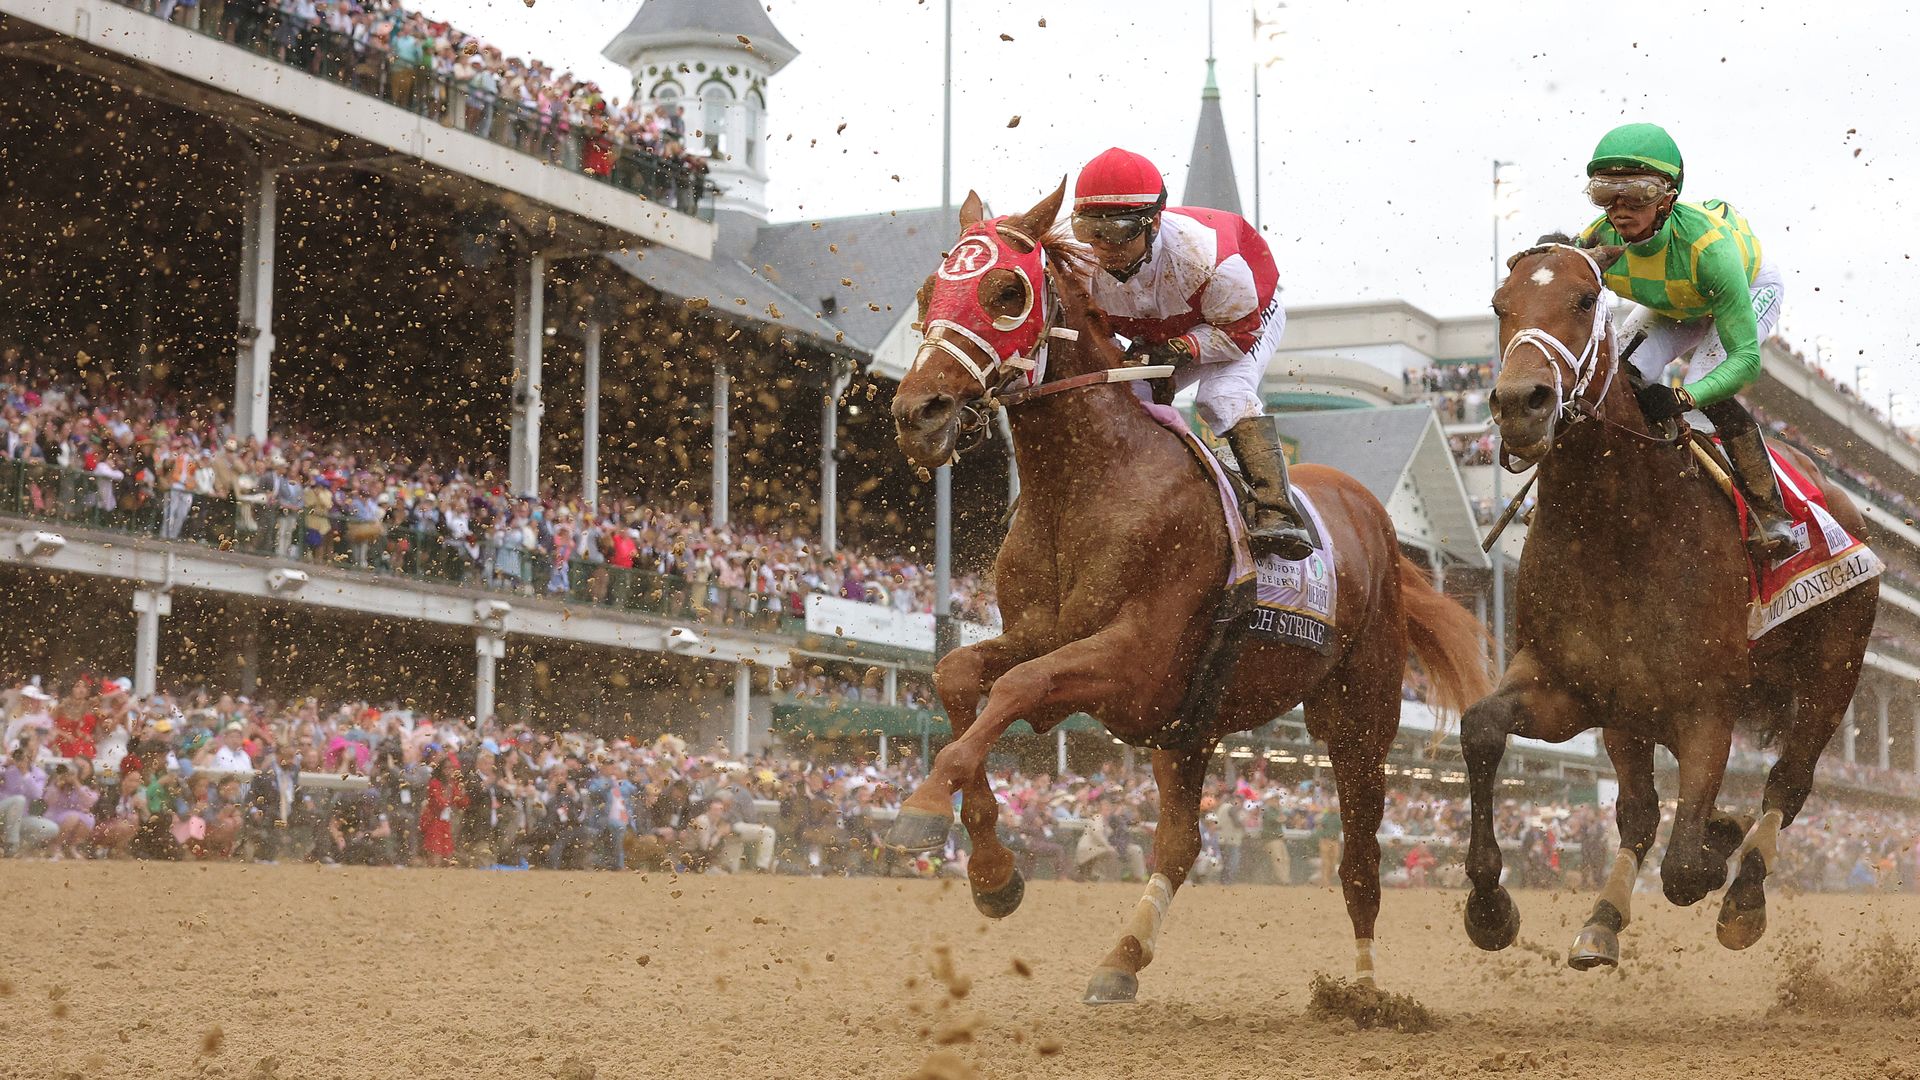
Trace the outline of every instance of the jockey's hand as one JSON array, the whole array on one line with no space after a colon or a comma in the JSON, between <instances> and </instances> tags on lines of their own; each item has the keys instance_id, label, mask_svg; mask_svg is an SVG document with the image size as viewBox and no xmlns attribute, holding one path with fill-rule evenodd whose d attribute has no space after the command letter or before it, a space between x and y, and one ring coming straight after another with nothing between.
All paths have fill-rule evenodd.
<instances>
[{"instance_id":1,"label":"jockey's hand","mask_svg":"<svg viewBox=\"0 0 1920 1080\"><path fill-rule=\"evenodd\" d=\"M1698 407L1691 395L1683 388L1672 387L1662 384L1653 384L1644 387L1637 392L1636 396L1643 413L1649 421L1657 423L1694 410Z\"/></svg>"},{"instance_id":2,"label":"jockey's hand","mask_svg":"<svg viewBox=\"0 0 1920 1080\"><path fill-rule=\"evenodd\" d=\"M1129 363L1138 366L1173 365L1177 366L1191 359L1186 338L1175 338L1167 342L1153 343L1135 340L1128 348L1127 355Z\"/></svg>"}]
</instances>

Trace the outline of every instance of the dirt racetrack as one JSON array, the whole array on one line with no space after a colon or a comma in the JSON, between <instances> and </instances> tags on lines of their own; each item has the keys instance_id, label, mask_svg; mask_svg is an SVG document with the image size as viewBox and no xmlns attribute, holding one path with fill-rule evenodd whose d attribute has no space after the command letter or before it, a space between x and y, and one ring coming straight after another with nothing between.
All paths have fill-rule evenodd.
<instances>
[{"instance_id":1,"label":"dirt racetrack","mask_svg":"<svg viewBox=\"0 0 1920 1080\"><path fill-rule=\"evenodd\" d=\"M1556 1077L1920 1077L1919 981L1903 961L1875 976L1908 999L1904 1015L1778 1009L1779 985L1792 957L1816 940L1843 985L1864 984L1848 950L1891 933L1909 949L1920 934L1920 897L1776 896L1770 937L1748 954L1729 954L1712 941L1712 906L1680 911L1643 892L1619 973L1575 974L1558 961L1588 900L1571 894L1521 893L1521 943L1497 956L1474 951L1459 928L1460 893L1389 891L1377 950L1383 986L1411 993L1438 1015L1439 1029L1419 1036L1366 1030L1305 1015L1311 976L1349 971L1350 944L1341 902L1330 890L1196 887L1178 897L1137 1006L1091 1009L1076 1003L1085 978L1139 892L1135 886L1032 883L1023 910L992 926L974 912L963 888L925 881L706 877L13 861L0 866L0 1074L9 1077L562 1077L783 1077L1094 1078L1534 1075ZM944 943L968 992L958 999L930 975Z\"/></svg>"}]
</instances>

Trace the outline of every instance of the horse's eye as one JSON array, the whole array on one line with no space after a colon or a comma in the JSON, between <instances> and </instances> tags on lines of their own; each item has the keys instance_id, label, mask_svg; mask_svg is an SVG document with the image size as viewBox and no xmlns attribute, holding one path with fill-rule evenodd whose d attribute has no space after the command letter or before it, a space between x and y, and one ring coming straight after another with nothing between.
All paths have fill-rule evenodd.
<instances>
[{"instance_id":1,"label":"horse's eye","mask_svg":"<svg viewBox=\"0 0 1920 1080\"><path fill-rule=\"evenodd\" d=\"M1581 297L1579 306L1582 311L1591 311L1594 307L1597 301L1597 295L1593 294L1586 294Z\"/></svg>"}]
</instances>

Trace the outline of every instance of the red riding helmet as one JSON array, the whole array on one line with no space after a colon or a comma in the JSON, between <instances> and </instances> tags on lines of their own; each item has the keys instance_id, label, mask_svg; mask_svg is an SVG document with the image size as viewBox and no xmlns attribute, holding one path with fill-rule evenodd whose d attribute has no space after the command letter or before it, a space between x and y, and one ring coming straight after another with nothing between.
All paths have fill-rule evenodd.
<instances>
[{"instance_id":1,"label":"red riding helmet","mask_svg":"<svg viewBox=\"0 0 1920 1080\"><path fill-rule=\"evenodd\" d=\"M1107 150L1094 158L1082 169L1075 183L1073 212L1100 215L1152 207L1156 209L1165 206L1166 188L1159 170L1144 156L1116 147Z\"/></svg>"}]
</instances>

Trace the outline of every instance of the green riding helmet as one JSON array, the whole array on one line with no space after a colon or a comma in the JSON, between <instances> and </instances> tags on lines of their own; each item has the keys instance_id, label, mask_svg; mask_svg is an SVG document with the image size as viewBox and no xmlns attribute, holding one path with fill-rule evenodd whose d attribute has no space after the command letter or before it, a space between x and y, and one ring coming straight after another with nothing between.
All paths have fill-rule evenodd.
<instances>
[{"instance_id":1,"label":"green riding helmet","mask_svg":"<svg viewBox=\"0 0 1920 1080\"><path fill-rule=\"evenodd\" d=\"M1647 123L1635 123L1616 127L1601 138L1587 167L1588 176L1607 169L1637 169L1656 173L1672 180L1676 192L1681 188L1684 175L1684 164L1679 148L1667 131L1658 125Z\"/></svg>"}]
</instances>

